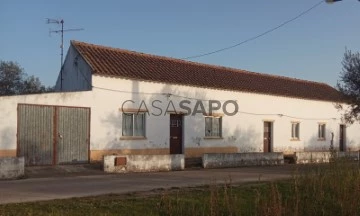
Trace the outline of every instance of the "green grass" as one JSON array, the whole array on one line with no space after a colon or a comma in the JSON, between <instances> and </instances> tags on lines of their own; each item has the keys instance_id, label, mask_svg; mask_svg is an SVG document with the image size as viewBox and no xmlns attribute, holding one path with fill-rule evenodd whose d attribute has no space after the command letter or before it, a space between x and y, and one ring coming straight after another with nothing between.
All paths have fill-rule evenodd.
<instances>
[{"instance_id":1,"label":"green grass","mask_svg":"<svg viewBox=\"0 0 360 216\"><path fill-rule=\"evenodd\" d=\"M265 215L360 215L360 170L357 164L338 161L328 166L315 166L307 171L300 174L294 175L292 179L284 181L250 184L246 185L218 184L213 184L208 186L192 188L174 188L170 190L160 190L148 192L123 195L109 195L92 197L14 204L0 205L0 215Z\"/></svg>"}]
</instances>

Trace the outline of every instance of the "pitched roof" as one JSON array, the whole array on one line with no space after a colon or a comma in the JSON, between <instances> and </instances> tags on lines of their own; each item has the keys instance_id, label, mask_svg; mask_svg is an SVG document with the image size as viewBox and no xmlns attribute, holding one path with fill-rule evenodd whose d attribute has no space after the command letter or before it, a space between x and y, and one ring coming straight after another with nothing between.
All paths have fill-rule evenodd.
<instances>
[{"instance_id":1,"label":"pitched roof","mask_svg":"<svg viewBox=\"0 0 360 216\"><path fill-rule=\"evenodd\" d=\"M158 56L98 45L75 41L71 41L71 43L90 66L94 75L112 76L131 79L167 83L218 89L247 92L298 98L337 102L342 101L340 93L332 87L324 83L303 80L279 76L271 75L212 65L198 63L166 57Z\"/></svg>"}]
</instances>

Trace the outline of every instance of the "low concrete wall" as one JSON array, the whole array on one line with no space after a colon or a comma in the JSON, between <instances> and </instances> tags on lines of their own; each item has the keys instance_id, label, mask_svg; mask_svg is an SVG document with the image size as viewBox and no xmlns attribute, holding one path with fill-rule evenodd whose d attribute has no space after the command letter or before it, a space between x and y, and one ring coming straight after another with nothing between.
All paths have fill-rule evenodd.
<instances>
[{"instance_id":1,"label":"low concrete wall","mask_svg":"<svg viewBox=\"0 0 360 216\"><path fill-rule=\"evenodd\" d=\"M206 168L219 168L232 167L251 166L274 165L279 165L284 163L283 153L263 153L254 152L250 153L214 153L204 154L202 159L203 167Z\"/></svg>"},{"instance_id":2,"label":"low concrete wall","mask_svg":"<svg viewBox=\"0 0 360 216\"><path fill-rule=\"evenodd\" d=\"M331 155L330 152L295 152L295 160L297 164L316 163L325 163L329 162L330 156Z\"/></svg>"},{"instance_id":3,"label":"low concrete wall","mask_svg":"<svg viewBox=\"0 0 360 216\"><path fill-rule=\"evenodd\" d=\"M324 152L296 152L295 155L295 159L297 164L316 163L327 163L329 162L331 157L331 153L328 151ZM357 152L336 152L336 156L340 158L347 158L353 160L358 160L359 155L359 152L355 151Z\"/></svg>"},{"instance_id":4,"label":"low concrete wall","mask_svg":"<svg viewBox=\"0 0 360 216\"><path fill-rule=\"evenodd\" d=\"M104 156L104 172L116 173L137 172L148 172L165 171L184 170L185 164L184 155L179 154L177 155L116 155Z\"/></svg>"},{"instance_id":5,"label":"low concrete wall","mask_svg":"<svg viewBox=\"0 0 360 216\"><path fill-rule=\"evenodd\" d=\"M0 179L15 179L20 178L24 176L24 170L25 162L24 157L1 157L0 160Z\"/></svg>"},{"instance_id":6,"label":"low concrete wall","mask_svg":"<svg viewBox=\"0 0 360 216\"><path fill-rule=\"evenodd\" d=\"M358 161L360 156L360 151L352 151L348 152L337 152L337 156L341 158L346 158L351 160L355 160Z\"/></svg>"}]
</instances>

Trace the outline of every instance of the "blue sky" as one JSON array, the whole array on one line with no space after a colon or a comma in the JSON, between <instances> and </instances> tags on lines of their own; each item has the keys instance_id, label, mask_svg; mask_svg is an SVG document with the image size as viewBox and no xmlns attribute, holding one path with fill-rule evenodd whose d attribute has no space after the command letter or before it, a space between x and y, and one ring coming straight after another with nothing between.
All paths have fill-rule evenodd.
<instances>
[{"instance_id":1,"label":"blue sky","mask_svg":"<svg viewBox=\"0 0 360 216\"><path fill-rule=\"evenodd\" d=\"M318 2L311 0L292 1L286 0L266 1L262 0L242 1L236 0L220 1L216 0L148 1L118 1L113 0L101 1L74 1L64 0L60 1L38 0L27 1L11 0L0 0L0 59L17 61L28 74L37 76L47 85L54 85L60 66L60 36L55 34L49 37L49 29L57 30L58 26L45 24L45 18L64 18L66 28L84 28L84 31L65 33L65 55L71 39L148 53L179 58L195 55L232 45L261 33L295 16ZM334 86L341 70L341 60L346 47L354 51L360 51L360 3L356 0L346 0L333 4L323 4L299 19L261 38L230 50L204 57L191 60L200 62L243 69L251 71L286 76L327 83Z\"/></svg>"}]
</instances>

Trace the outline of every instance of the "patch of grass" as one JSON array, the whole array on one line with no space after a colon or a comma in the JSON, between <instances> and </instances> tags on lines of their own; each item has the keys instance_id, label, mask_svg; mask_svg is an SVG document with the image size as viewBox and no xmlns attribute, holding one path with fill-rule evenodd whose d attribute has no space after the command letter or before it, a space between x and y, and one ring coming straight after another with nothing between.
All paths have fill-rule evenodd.
<instances>
[{"instance_id":1,"label":"patch of grass","mask_svg":"<svg viewBox=\"0 0 360 216\"><path fill-rule=\"evenodd\" d=\"M157 190L144 193L135 193L124 195L111 195L38 202L0 205L0 215L260 215L264 216L283 215L360 215L360 170L357 164L337 160L326 166L317 166L307 167L305 172L300 172L294 175L292 179L284 181L268 182L244 185L234 185L229 182L225 184L213 184L205 187L185 188L174 188L167 190Z\"/></svg>"}]
</instances>

